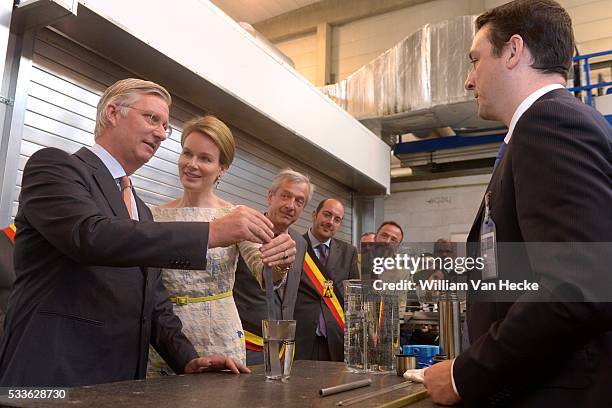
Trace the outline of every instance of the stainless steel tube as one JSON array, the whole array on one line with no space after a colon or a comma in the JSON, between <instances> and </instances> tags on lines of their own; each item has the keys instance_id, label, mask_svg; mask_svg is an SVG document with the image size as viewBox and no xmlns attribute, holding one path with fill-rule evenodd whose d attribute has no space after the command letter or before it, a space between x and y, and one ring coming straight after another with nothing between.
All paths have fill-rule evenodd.
<instances>
[{"instance_id":1,"label":"stainless steel tube","mask_svg":"<svg viewBox=\"0 0 612 408\"><path fill-rule=\"evenodd\" d=\"M336 386L325 388L319 389L319 394L323 397L359 388L371 385L372 381L370 378L362 380L347 383Z\"/></svg>"},{"instance_id":2,"label":"stainless steel tube","mask_svg":"<svg viewBox=\"0 0 612 408\"><path fill-rule=\"evenodd\" d=\"M445 293L440 295L440 299L438 303L440 343L442 353L446 355L448 359L452 359L458 356L461 352L461 326L460 303L456 294L452 293Z\"/></svg>"}]
</instances>

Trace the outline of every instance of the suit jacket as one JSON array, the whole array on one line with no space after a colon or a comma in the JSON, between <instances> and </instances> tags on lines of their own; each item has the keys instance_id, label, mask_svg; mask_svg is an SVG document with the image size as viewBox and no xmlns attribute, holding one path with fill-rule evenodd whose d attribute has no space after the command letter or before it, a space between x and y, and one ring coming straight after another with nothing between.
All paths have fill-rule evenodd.
<instances>
[{"instance_id":1,"label":"suit jacket","mask_svg":"<svg viewBox=\"0 0 612 408\"><path fill-rule=\"evenodd\" d=\"M0 340L2 339L4 331L4 321L9 297L15 277L13 263L13 243L9 237L0 230Z\"/></svg>"},{"instance_id":2,"label":"suit jacket","mask_svg":"<svg viewBox=\"0 0 612 408\"><path fill-rule=\"evenodd\" d=\"M252 274L241 255L238 262L233 292L234 299L239 313L243 328L254 334L262 336L261 320L268 319L267 312L266 294ZM307 244L301 235L290 228L288 233L296 243L296 251L295 261L292 267L288 272L282 302L279 291L277 289L274 296L276 319L293 320L295 304L302 271L303 262Z\"/></svg>"},{"instance_id":3,"label":"suit jacket","mask_svg":"<svg viewBox=\"0 0 612 408\"><path fill-rule=\"evenodd\" d=\"M306 275L302 273L293 317L296 321L296 344L295 359L314 359L316 330L319 320L320 311L323 310L323 314L326 324L328 345L332 361L344 361L344 340L343 333L327 306ZM326 268L333 283L334 290L340 298L340 303L343 308L343 281L350 279L359 279L357 264L357 251L354 246L332 237ZM309 247L313 248L307 233L303 235Z\"/></svg>"},{"instance_id":4,"label":"suit jacket","mask_svg":"<svg viewBox=\"0 0 612 408\"><path fill-rule=\"evenodd\" d=\"M140 222L131 221L114 179L99 158L88 149L81 149L72 156L53 147L36 152L27 162L24 172L18 212L16 217L15 262L16 281L9 301L5 335L0 348L0 386L73 386L144 378L150 342L175 371L182 373L187 362L198 355L190 342L183 334L181 322L174 314L161 278L159 267L205 269L208 232L208 223L154 223L146 205L136 196Z\"/></svg>"},{"instance_id":5,"label":"suit jacket","mask_svg":"<svg viewBox=\"0 0 612 408\"><path fill-rule=\"evenodd\" d=\"M563 88L543 95L519 119L507 148L489 183L491 217L496 224L498 242L530 243L539 242L612 242L612 129L597 111L577 100ZM457 358L454 364L453 375L459 394L468 405L489 404L532 407L541 406L612 406L612 394L609 390L612 378L612 303L525 302L519 301L507 303L469 303L467 316L471 346ZM534 263L534 254L528 251L525 243L511 254L499 253L499 263L502 268L510 263L504 257L513 256L514 269L532 281L562 279L556 270L547 268L545 263ZM478 242L483 216L482 204L468 238L468 242ZM588 280L601 265L593 263L580 270ZM545 289L534 300L551 299ZM561 259L562 253L550 260ZM607 271L608 288L611 277Z\"/></svg>"}]
</instances>

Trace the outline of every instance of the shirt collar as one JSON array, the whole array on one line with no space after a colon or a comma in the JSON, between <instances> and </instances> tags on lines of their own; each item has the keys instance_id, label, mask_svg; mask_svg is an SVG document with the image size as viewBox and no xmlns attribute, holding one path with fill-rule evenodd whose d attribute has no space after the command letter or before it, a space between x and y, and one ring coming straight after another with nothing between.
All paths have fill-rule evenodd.
<instances>
[{"instance_id":1,"label":"shirt collar","mask_svg":"<svg viewBox=\"0 0 612 408\"><path fill-rule=\"evenodd\" d=\"M120 178L126 175L125 171L116 159L104 148L98 144L94 144L90 149L103 163L109 171L111 175L115 180Z\"/></svg>"},{"instance_id":2,"label":"shirt collar","mask_svg":"<svg viewBox=\"0 0 612 408\"><path fill-rule=\"evenodd\" d=\"M324 242L320 242L312 233L310 228L307 233L310 240L313 248L316 248L318 245L323 244L329 248L330 248L331 238L329 238Z\"/></svg>"},{"instance_id":3,"label":"shirt collar","mask_svg":"<svg viewBox=\"0 0 612 408\"><path fill-rule=\"evenodd\" d=\"M524 99L513 114L511 121L509 125L508 132L504 140L505 143L508 144L512 136L516 124L523 114L527 110L542 96L551 91L558 89L564 89L564 86L560 84L550 84L539 89L534 92Z\"/></svg>"}]
</instances>

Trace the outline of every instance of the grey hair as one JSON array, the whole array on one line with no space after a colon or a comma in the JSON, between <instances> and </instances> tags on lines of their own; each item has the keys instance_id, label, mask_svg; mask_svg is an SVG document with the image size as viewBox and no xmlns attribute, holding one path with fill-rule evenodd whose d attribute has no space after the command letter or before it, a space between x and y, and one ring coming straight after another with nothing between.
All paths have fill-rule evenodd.
<instances>
[{"instance_id":1,"label":"grey hair","mask_svg":"<svg viewBox=\"0 0 612 408\"><path fill-rule=\"evenodd\" d=\"M300 173L289 168L287 168L282 170L277 174L272 183L270 188L270 192L275 193L279 188L282 182L286 180L292 183L305 184L308 186L308 192L305 205L311 200L314 192L314 186L310 181L309 177Z\"/></svg>"},{"instance_id":2,"label":"grey hair","mask_svg":"<svg viewBox=\"0 0 612 408\"><path fill-rule=\"evenodd\" d=\"M101 135L109 123L106 113L106 109L109 104L114 104L118 105L120 111L123 116L127 115L127 109L122 107L130 106L137 101L140 96L144 94L152 94L160 97L170 106L172 101L169 92L163 87L153 82L132 78L128 78L119 81L108 87L98 102L95 129L95 140Z\"/></svg>"}]
</instances>

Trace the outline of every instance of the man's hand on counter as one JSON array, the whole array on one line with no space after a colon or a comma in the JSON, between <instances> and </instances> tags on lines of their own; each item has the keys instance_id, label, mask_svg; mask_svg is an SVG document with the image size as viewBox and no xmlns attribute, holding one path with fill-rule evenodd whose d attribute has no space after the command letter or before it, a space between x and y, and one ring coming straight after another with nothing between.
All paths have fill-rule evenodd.
<instances>
[{"instance_id":1,"label":"man's hand on counter","mask_svg":"<svg viewBox=\"0 0 612 408\"><path fill-rule=\"evenodd\" d=\"M195 358L186 365L184 370L186 374L200 373L202 372L213 371L228 370L235 374L246 373L252 372L244 365L235 361L235 360L230 357L219 355L211 355L211 356Z\"/></svg>"},{"instance_id":2,"label":"man's hand on counter","mask_svg":"<svg viewBox=\"0 0 612 408\"><path fill-rule=\"evenodd\" d=\"M433 402L442 405L452 405L456 404L460 401L460 397L454 391L452 383L452 360L447 360L433 365L424 371L424 384Z\"/></svg>"}]
</instances>

